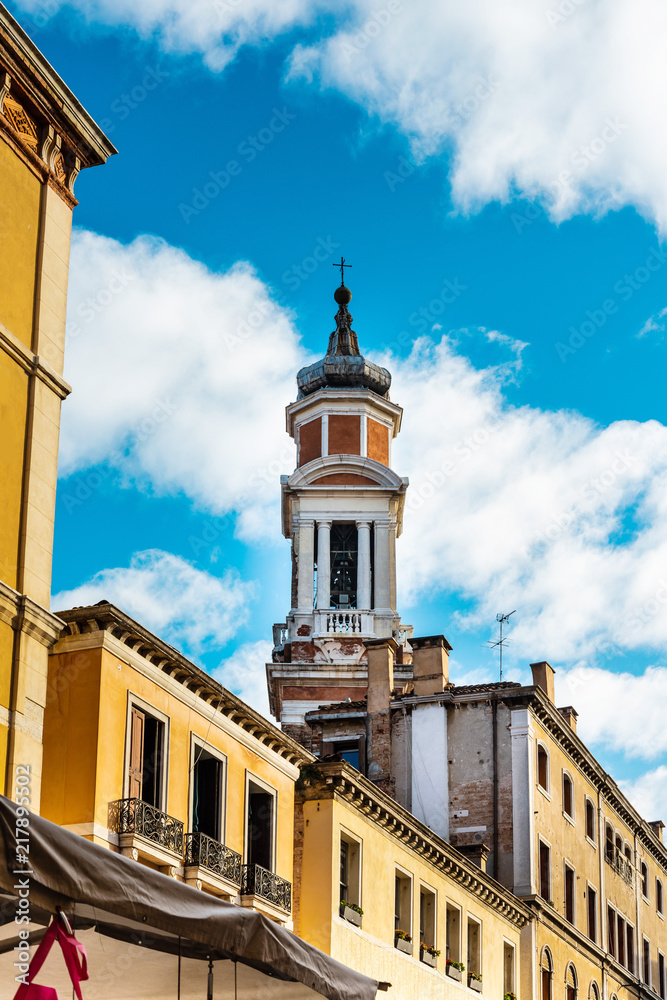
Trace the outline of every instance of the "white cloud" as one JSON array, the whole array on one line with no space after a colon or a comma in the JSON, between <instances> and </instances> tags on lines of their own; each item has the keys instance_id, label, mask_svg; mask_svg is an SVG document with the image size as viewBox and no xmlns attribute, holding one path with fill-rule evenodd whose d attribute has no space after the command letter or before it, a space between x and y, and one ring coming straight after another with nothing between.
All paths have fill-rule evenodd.
<instances>
[{"instance_id":1,"label":"white cloud","mask_svg":"<svg viewBox=\"0 0 667 1000\"><path fill-rule=\"evenodd\" d=\"M619 786L641 815L650 822L659 819L667 822L667 766L663 765L642 775L637 779L619 782Z\"/></svg>"},{"instance_id":2,"label":"white cloud","mask_svg":"<svg viewBox=\"0 0 667 1000\"><path fill-rule=\"evenodd\" d=\"M76 232L73 241L65 374L75 388L63 407L60 458L61 476L106 461L127 477L160 493L183 494L215 514L241 510L240 534L278 536L278 476L293 469L294 449L284 430L284 404L295 397L295 373L305 359L289 314L276 303L249 263L240 262L225 274L214 274L181 251L146 235L128 245L88 232Z\"/></svg>"},{"instance_id":3,"label":"white cloud","mask_svg":"<svg viewBox=\"0 0 667 1000\"><path fill-rule=\"evenodd\" d=\"M393 465L398 473L410 475L404 534L398 544L400 600L415 604L423 594L454 593L472 602L472 612L457 615L459 624L474 627L493 621L497 612L518 609L512 621L512 654L574 664L641 647L664 649L667 639L667 428L656 422L618 421L603 429L577 413L508 406L503 394L504 384L515 375L504 366L478 370L444 337L438 344L422 338L408 359L381 359L395 373L391 398L404 407L403 429L394 446Z\"/></svg>"},{"instance_id":4,"label":"white cloud","mask_svg":"<svg viewBox=\"0 0 667 1000\"><path fill-rule=\"evenodd\" d=\"M272 643L264 640L243 644L228 658L212 671L212 675L217 681L240 697L254 709L276 724L269 709L265 664L271 661Z\"/></svg>"},{"instance_id":5,"label":"white cloud","mask_svg":"<svg viewBox=\"0 0 667 1000\"><path fill-rule=\"evenodd\" d=\"M648 318L637 335L638 338L644 338L650 335L660 334L664 334L666 325L665 316L667 316L667 307L660 310ZM665 338L661 336L653 336L650 338L661 341Z\"/></svg>"},{"instance_id":6,"label":"white cloud","mask_svg":"<svg viewBox=\"0 0 667 1000\"><path fill-rule=\"evenodd\" d=\"M74 590L59 592L52 598L52 607L57 610L94 604L107 599L167 642L189 655L195 655L209 648L223 645L235 635L248 618L248 605L254 596L255 589L252 583L242 581L233 570L220 577L201 571L174 554L154 549L134 554L128 567L105 568Z\"/></svg>"}]
</instances>

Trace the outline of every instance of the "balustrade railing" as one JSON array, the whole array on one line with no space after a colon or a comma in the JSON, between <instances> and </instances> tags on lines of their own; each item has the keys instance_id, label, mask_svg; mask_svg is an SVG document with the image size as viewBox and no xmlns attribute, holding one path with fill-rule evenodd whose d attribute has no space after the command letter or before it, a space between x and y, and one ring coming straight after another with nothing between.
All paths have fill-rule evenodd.
<instances>
[{"instance_id":1,"label":"balustrade railing","mask_svg":"<svg viewBox=\"0 0 667 1000\"><path fill-rule=\"evenodd\" d=\"M610 850L605 851L605 857L607 862L626 883L631 886L634 884L634 868L630 860L614 848L613 854Z\"/></svg>"},{"instance_id":2,"label":"balustrade railing","mask_svg":"<svg viewBox=\"0 0 667 1000\"><path fill-rule=\"evenodd\" d=\"M119 834L136 834L162 847L182 856L184 845L184 824L180 821L138 798L116 800L109 805L109 821L110 829Z\"/></svg>"},{"instance_id":3,"label":"balustrade railing","mask_svg":"<svg viewBox=\"0 0 667 1000\"><path fill-rule=\"evenodd\" d=\"M278 906L287 911L291 911L291 882L258 865L244 865L242 871L242 885L241 892L245 895L256 895Z\"/></svg>"},{"instance_id":4,"label":"balustrade railing","mask_svg":"<svg viewBox=\"0 0 667 1000\"><path fill-rule=\"evenodd\" d=\"M327 633L361 633L362 629L362 625L361 614L349 612L333 612L327 614L326 627Z\"/></svg>"},{"instance_id":5,"label":"balustrade railing","mask_svg":"<svg viewBox=\"0 0 667 1000\"><path fill-rule=\"evenodd\" d=\"M185 866L199 865L237 885L241 885L241 876L242 860L241 855L214 839L202 833L187 833L185 851Z\"/></svg>"}]
</instances>

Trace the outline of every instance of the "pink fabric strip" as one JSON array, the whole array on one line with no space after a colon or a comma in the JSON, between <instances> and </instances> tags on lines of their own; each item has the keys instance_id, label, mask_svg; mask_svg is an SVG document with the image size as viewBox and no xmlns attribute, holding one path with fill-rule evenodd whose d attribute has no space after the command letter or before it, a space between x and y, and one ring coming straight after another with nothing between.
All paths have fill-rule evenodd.
<instances>
[{"instance_id":1,"label":"pink fabric strip","mask_svg":"<svg viewBox=\"0 0 667 1000\"><path fill-rule=\"evenodd\" d=\"M56 990L51 987L42 986L31 982L40 970L52 947L53 943L57 940L61 948L74 990L78 1000L83 1000L79 983L89 979L85 946L72 937L67 935L61 925L58 918L54 917L44 937L40 943L31 961L28 973L29 986L21 983L13 1000L58 1000Z\"/></svg>"}]
</instances>

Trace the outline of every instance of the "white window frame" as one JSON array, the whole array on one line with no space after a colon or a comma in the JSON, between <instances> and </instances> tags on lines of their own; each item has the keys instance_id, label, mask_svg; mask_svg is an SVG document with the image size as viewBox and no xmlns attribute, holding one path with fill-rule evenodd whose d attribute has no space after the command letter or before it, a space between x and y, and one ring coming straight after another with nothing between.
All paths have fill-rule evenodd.
<instances>
[{"instance_id":1,"label":"white window frame","mask_svg":"<svg viewBox=\"0 0 667 1000\"><path fill-rule=\"evenodd\" d=\"M665 918L665 894L664 883L660 876L656 876L655 880L656 884L655 890L656 902L656 913L663 921ZM662 909L657 908L660 901L662 904ZM658 884L660 887L660 893L658 890Z\"/></svg>"},{"instance_id":2,"label":"white window frame","mask_svg":"<svg viewBox=\"0 0 667 1000\"><path fill-rule=\"evenodd\" d=\"M170 717L156 708L139 696L128 690L127 697L125 736L123 773L123 798L129 798L129 773L131 738L131 715L133 707L153 717L164 724L164 740L162 778L160 794L161 800L160 811L168 813L168 782L170 743Z\"/></svg>"},{"instance_id":3,"label":"white window frame","mask_svg":"<svg viewBox=\"0 0 667 1000\"><path fill-rule=\"evenodd\" d=\"M597 839L597 806L595 800L590 795L586 794L585 797L584 822L585 826L585 835L587 842L597 850L598 846ZM593 833L595 839L591 839L588 835L586 827L586 821L587 805L589 802L592 806L593 810Z\"/></svg>"},{"instance_id":4,"label":"white window frame","mask_svg":"<svg viewBox=\"0 0 667 1000\"><path fill-rule=\"evenodd\" d=\"M434 947L437 947L438 933L438 892L434 887L420 879L418 883L419 896L421 897L421 893L422 889L431 894L434 898L433 921L433 937ZM419 920L420 925L419 930L421 936L421 911L420 909Z\"/></svg>"},{"instance_id":5,"label":"white window frame","mask_svg":"<svg viewBox=\"0 0 667 1000\"><path fill-rule=\"evenodd\" d=\"M571 870L574 878L573 893L573 919L571 924L572 928L577 926L577 901L576 882L577 878L575 865L567 858L563 858L563 863L563 913L564 917L567 921L566 909L566 873L567 869Z\"/></svg>"},{"instance_id":6,"label":"white window frame","mask_svg":"<svg viewBox=\"0 0 667 1000\"><path fill-rule=\"evenodd\" d=\"M348 843L352 842L357 845L358 853L358 900L357 905L363 907L362 901L363 883L363 840L344 826L340 826L339 831L339 864L340 860L341 845L344 838ZM335 911L338 912L338 905L340 901L339 899L336 904Z\"/></svg>"},{"instance_id":7,"label":"white window frame","mask_svg":"<svg viewBox=\"0 0 667 1000\"><path fill-rule=\"evenodd\" d=\"M543 741L539 740L536 743L536 784L541 793L551 800L551 763L549 750ZM539 752L540 748L545 752L547 760L546 776L547 782L546 788L541 785L539 778Z\"/></svg>"},{"instance_id":8,"label":"white window frame","mask_svg":"<svg viewBox=\"0 0 667 1000\"><path fill-rule=\"evenodd\" d=\"M192 832L192 823L194 788L194 768L197 757L196 757L198 749L205 750L222 763L222 772L220 814L219 820L221 843L226 844L227 794L228 766L228 758L226 754L210 744L206 740L191 731L190 736L190 757L188 803L188 821L187 826L188 832Z\"/></svg>"},{"instance_id":9,"label":"white window frame","mask_svg":"<svg viewBox=\"0 0 667 1000\"><path fill-rule=\"evenodd\" d=\"M563 767L562 772L561 785L562 807L562 812L564 817L572 826L576 826L576 820L575 815L576 811L575 800L575 784L573 776L569 770ZM572 813L570 814L566 812L564 805L564 798L565 781L566 777L571 782L571 799Z\"/></svg>"},{"instance_id":10,"label":"white window frame","mask_svg":"<svg viewBox=\"0 0 667 1000\"><path fill-rule=\"evenodd\" d=\"M542 843L549 851L549 856L548 895L544 899L553 902L553 849L551 843L544 837L538 833L538 847L537 866L538 894L540 894L541 884L541 875L540 852L539 848Z\"/></svg>"},{"instance_id":11,"label":"white window frame","mask_svg":"<svg viewBox=\"0 0 667 1000\"><path fill-rule=\"evenodd\" d=\"M269 784L264 780L246 768L245 774L244 809L244 822L243 855L244 863L249 863L248 852L248 814L249 786L250 782L258 786L268 793L274 797L272 840L271 848L272 860L271 871L276 873L277 834L278 822L278 790Z\"/></svg>"},{"instance_id":12,"label":"white window frame","mask_svg":"<svg viewBox=\"0 0 667 1000\"><path fill-rule=\"evenodd\" d=\"M648 864L645 859L641 859L639 867L639 872L640 890L643 901L650 905L650 870ZM646 867L646 883L647 893L644 895L644 887L643 868Z\"/></svg>"},{"instance_id":13,"label":"white window frame","mask_svg":"<svg viewBox=\"0 0 667 1000\"><path fill-rule=\"evenodd\" d=\"M402 927L400 929L404 930L413 938L413 949L414 947L414 935L413 931L414 925L414 878L413 874L396 863L393 870L393 877L392 890L395 894L395 882L397 877L405 878L409 880L409 913L410 925L408 928Z\"/></svg>"},{"instance_id":14,"label":"white window frame","mask_svg":"<svg viewBox=\"0 0 667 1000\"><path fill-rule=\"evenodd\" d=\"M449 908L458 911L459 918L457 958L452 958L452 961L462 962L463 952L462 946L463 942L463 911L461 905L446 897L445 900L445 953L447 948L447 941L448 925L447 912ZM452 957L446 954L446 958Z\"/></svg>"},{"instance_id":15,"label":"white window frame","mask_svg":"<svg viewBox=\"0 0 667 1000\"><path fill-rule=\"evenodd\" d=\"M506 937L503 937L503 994L505 994L505 951L506 946L512 950L512 984L511 991L517 995L517 980L516 973L517 969L516 960L516 945Z\"/></svg>"},{"instance_id":16,"label":"white window frame","mask_svg":"<svg viewBox=\"0 0 667 1000\"><path fill-rule=\"evenodd\" d=\"M586 887L586 937L595 944L600 944L601 938L601 920L600 893L598 889L594 884L587 880ZM590 911L589 894L591 890L595 896L595 936L591 938L589 932L589 915Z\"/></svg>"},{"instance_id":17,"label":"white window frame","mask_svg":"<svg viewBox=\"0 0 667 1000\"><path fill-rule=\"evenodd\" d=\"M656 991L663 1000L667 1000L667 961L665 957L665 953L659 948L657 952L658 957L657 962L657 970L658 976L657 989ZM665 989L665 993L660 993L660 958L663 958L663 984Z\"/></svg>"},{"instance_id":18,"label":"white window frame","mask_svg":"<svg viewBox=\"0 0 667 1000\"><path fill-rule=\"evenodd\" d=\"M652 971L651 948L651 944L650 940L646 935L642 934L641 974L640 981L650 989L652 989ZM648 943L648 980L644 981L644 942Z\"/></svg>"},{"instance_id":19,"label":"white window frame","mask_svg":"<svg viewBox=\"0 0 667 1000\"><path fill-rule=\"evenodd\" d=\"M483 943L483 923L481 919L468 911L466 915L466 964L467 972L476 971L479 975L483 975L484 954ZM469 941L469 930L471 922L478 926L479 944L479 968L474 970L469 967L470 952Z\"/></svg>"}]
</instances>

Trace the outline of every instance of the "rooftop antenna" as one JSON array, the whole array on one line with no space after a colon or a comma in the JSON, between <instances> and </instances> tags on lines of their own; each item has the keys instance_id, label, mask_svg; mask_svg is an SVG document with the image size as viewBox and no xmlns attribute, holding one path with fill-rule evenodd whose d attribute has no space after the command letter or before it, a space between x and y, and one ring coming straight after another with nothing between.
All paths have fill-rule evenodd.
<instances>
[{"instance_id":1,"label":"rooftop antenna","mask_svg":"<svg viewBox=\"0 0 667 1000\"><path fill-rule=\"evenodd\" d=\"M516 611L516 609L508 614L497 613L496 620L499 626L499 639L495 642L489 642L489 648L499 648L499 678L501 683L503 679L503 646L511 640L503 637L503 625L507 623L509 619Z\"/></svg>"}]
</instances>

